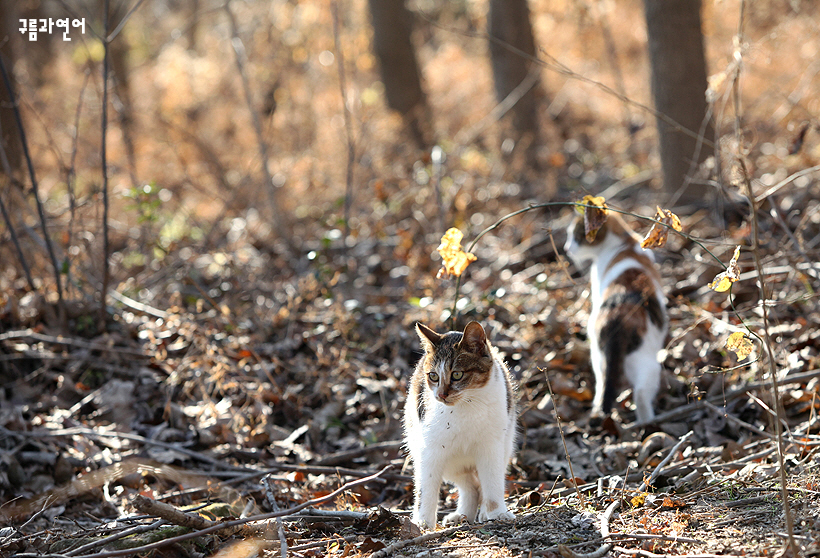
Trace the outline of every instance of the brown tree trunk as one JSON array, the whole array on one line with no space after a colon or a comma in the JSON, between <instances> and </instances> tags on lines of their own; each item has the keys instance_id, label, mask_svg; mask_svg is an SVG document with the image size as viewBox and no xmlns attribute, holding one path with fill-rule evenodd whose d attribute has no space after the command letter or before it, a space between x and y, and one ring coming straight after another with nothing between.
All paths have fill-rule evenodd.
<instances>
[{"instance_id":1,"label":"brown tree trunk","mask_svg":"<svg viewBox=\"0 0 820 558\"><path fill-rule=\"evenodd\" d=\"M645 15L648 35L648 46L651 68L651 89L656 110L676 123L672 124L659 115L657 121L664 190L680 203L702 203L709 198L712 190L707 184L691 182L692 174L710 153L694 135L701 133L705 139L711 140L714 134L711 122L707 122L707 105L705 94L707 87L707 75L700 16L701 0L644 0Z\"/></svg>"},{"instance_id":2,"label":"brown tree trunk","mask_svg":"<svg viewBox=\"0 0 820 558\"><path fill-rule=\"evenodd\" d=\"M427 113L426 101L421 82L421 75L411 37L412 29L412 15L406 8L403 0L369 0L369 6L374 33L373 44L374 51L378 60L388 106L403 115L411 128L417 142L423 146L429 145L432 141Z\"/></svg>"},{"instance_id":3,"label":"brown tree trunk","mask_svg":"<svg viewBox=\"0 0 820 558\"><path fill-rule=\"evenodd\" d=\"M490 53L497 101L501 102L512 92L527 79L533 64L531 57L535 57L535 43L530 20L530 13L527 0L490 0L489 15ZM537 80L532 82L529 88L511 109L514 127L521 133L529 132L533 134L537 132L536 92Z\"/></svg>"}]
</instances>

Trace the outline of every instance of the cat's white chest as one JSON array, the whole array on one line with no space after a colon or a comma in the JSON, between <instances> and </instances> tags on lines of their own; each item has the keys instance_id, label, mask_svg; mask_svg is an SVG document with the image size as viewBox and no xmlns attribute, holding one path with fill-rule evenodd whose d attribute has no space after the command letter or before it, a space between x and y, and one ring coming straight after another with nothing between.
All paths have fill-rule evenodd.
<instances>
[{"instance_id":1,"label":"cat's white chest","mask_svg":"<svg viewBox=\"0 0 820 558\"><path fill-rule=\"evenodd\" d=\"M434 444L439 444L445 449L455 450L460 447L466 448L487 439L487 435L497 435L503 432L507 416L506 403L504 397L486 397L499 394L478 393L474 394L467 394L455 405L447 405L433 400L432 408L421 426L425 436ZM486 386L480 391L488 391ZM504 390L503 386L497 386Z\"/></svg>"},{"instance_id":2,"label":"cat's white chest","mask_svg":"<svg viewBox=\"0 0 820 558\"><path fill-rule=\"evenodd\" d=\"M410 444L427 451L436 451L453 457L464 454L472 454L493 443L501 443L512 434L515 427L514 415L508 408L506 386L499 370L493 370L491 379L483 388L467 392L455 405L447 405L437 400L428 392L425 397L427 408L423 419L410 434Z\"/></svg>"}]
</instances>

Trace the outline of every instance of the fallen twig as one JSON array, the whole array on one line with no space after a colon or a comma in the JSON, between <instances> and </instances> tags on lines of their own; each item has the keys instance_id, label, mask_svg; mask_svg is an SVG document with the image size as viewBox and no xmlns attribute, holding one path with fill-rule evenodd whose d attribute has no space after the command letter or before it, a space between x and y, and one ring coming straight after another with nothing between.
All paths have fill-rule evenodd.
<instances>
[{"instance_id":1,"label":"fallen twig","mask_svg":"<svg viewBox=\"0 0 820 558\"><path fill-rule=\"evenodd\" d=\"M613 547L612 543L608 543L603 545L594 551L587 553L579 553L564 545L557 545L558 552L565 558L601 558L610 552Z\"/></svg>"},{"instance_id":2,"label":"fallen twig","mask_svg":"<svg viewBox=\"0 0 820 558\"><path fill-rule=\"evenodd\" d=\"M476 527L473 525L460 525L436 531L428 532L414 538L395 542L378 551L374 552L370 558L386 558L396 551L406 547L419 544L439 538L449 536L458 532L469 530Z\"/></svg>"},{"instance_id":3,"label":"fallen twig","mask_svg":"<svg viewBox=\"0 0 820 558\"><path fill-rule=\"evenodd\" d=\"M135 311L139 312L158 318L164 319L168 317L168 312L158 309L146 304L133 299L113 289L109 289L107 294L125 306Z\"/></svg>"},{"instance_id":4,"label":"fallen twig","mask_svg":"<svg viewBox=\"0 0 820 558\"><path fill-rule=\"evenodd\" d=\"M664 468L678 452L681 447L689 438L694 433L690 431L683 436L672 448L666 456L661 462L653 471L649 478L642 483L638 488L638 492L645 492L654 482L661 473ZM562 547L558 550L564 558L599 558L605 555L614 548L614 544L610 543L606 543L596 550L590 553L577 553L567 547ZM610 535L609 522L611 517L614 512L620 505L620 498L616 498L606 509L601 516L601 526L600 531L603 538L606 539L616 535Z\"/></svg>"},{"instance_id":5,"label":"fallen twig","mask_svg":"<svg viewBox=\"0 0 820 558\"><path fill-rule=\"evenodd\" d=\"M772 498L768 496L760 496L756 497L747 498L725 502L720 502L720 505L729 508L741 507L748 506L760 503L772 503Z\"/></svg>"},{"instance_id":6,"label":"fallen twig","mask_svg":"<svg viewBox=\"0 0 820 558\"><path fill-rule=\"evenodd\" d=\"M614 550L627 555L640 556L646 558L754 558L749 556L733 555L695 554L677 554L673 555L667 554L658 554L640 549L628 549L620 547L614 547Z\"/></svg>"},{"instance_id":7,"label":"fallen twig","mask_svg":"<svg viewBox=\"0 0 820 558\"><path fill-rule=\"evenodd\" d=\"M120 432L101 432L85 428L78 427L59 430L38 430L25 433L27 436L40 437L56 437L77 435L127 439L144 444L173 450L199 461L205 462L223 469L243 473L250 473L255 472L248 468L234 466L199 452L187 449L177 444L168 443L150 439L144 437L136 434Z\"/></svg>"},{"instance_id":8,"label":"fallen twig","mask_svg":"<svg viewBox=\"0 0 820 558\"><path fill-rule=\"evenodd\" d=\"M175 525L197 529L204 529L217 523L207 519L200 515L181 510L171 505L137 494L132 502L133 506L140 512L146 515L159 517Z\"/></svg>"},{"instance_id":9,"label":"fallen twig","mask_svg":"<svg viewBox=\"0 0 820 558\"><path fill-rule=\"evenodd\" d=\"M381 451L387 451L401 448L404 444L404 441L387 441L374 443L350 450L342 451L330 454L317 461L315 465L324 466L331 466L346 462L361 456Z\"/></svg>"},{"instance_id":10,"label":"fallen twig","mask_svg":"<svg viewBox=\"0 0 820 558\"><path fill-rule=\"evenodd\" d=\"M266 475L266 476L262 478L262 483L264 487L266 497L273 511L279 511L280 509L273 493L270 477ZM288 546L283 524L281 518L277 518L275 519L277 526L280 543L280 552L282 558L287 558L288 550Z\"/></svg>"},{"instance_id":11,"label":"fallen twig","mask_svg":"<svg viewBox=\"0 0 820 558\"><path fill-rule=\"evenodd\" d=\"M652 424L658 424L682 418L691 415L695 411L705 407L704 400L698 400L689 404L678 407L670 411L656 415L651 421L629 423L622 427L624 431L631 431ZM750 392L771 388L771 380L759 381L728 391L724 394L708 399L714 404L726 403ZM791 375L782 375L778 381L779 387L796 384L803 383L816 377L820 377L820 368L802 373Z\"/></svg>"},{"instance_id":12,"label":"fallen twig","mask_svg":"<svg viewBox=\"0 0 820 558\"><path fill-rule=\"evenodd\" d=\"M360 477L366 475L368 472L359 470L340 467L305 465L279 464L274 464L268 469L271 471L287 471L300 472L308 474L327 475L340 475L354 477ZM380 480L391 481L399 481L408 482L412 480L412 476L392 473L381 477Z\"/></svg>"},{"instance_id":13,"label":"fallen twig","mask_svg":"<svg viewBox=\"0 0 820 558\"><path fill-rule=\"evenodd\" d=\"M107 351L116 352L133 356L145 358L151 358L151 356L140 350L123 347L88 342L63 336L53 336L35 332L32 328L23 330L16 330L10 331L0 334L0 341L15 339L31 339L40 342L72 346L88 350L99 351Z\"/></svg>"},{"instance_id":14,"label":"fallen twig","mask_svg":"<svg viewBox=\"0 0 820 558\"><path fill-rule=\"evenodd\" d=\"M730 422L731 422L767 438L773 439L775 437L770 434L757 427L739 419L736 417L730 414L724 409L722 409L711 403L707 400L702 401L706 407L722 415Z\"/></svg>"},{"instance_id":15,"label":"fallen twig","mask_svg":"<svg viewBox=\"0 0 820 558\"><path fill-rule=\"evenodd\" d=\"M365 512L361 512L349 510L326 510L311 508L307 508L299 513L300 518L313 516L315 517L330 518L334 518L348 520L361 520L367 518L369 514Z\"/></svg>"},{"instance_id":16,"label":"fallen twig","mask_svg":"<svg viewBox=\"0 0 820 558\"><path fill-rule=\"evenodd\" d=\"M112 558L136 554L140 554L166 546L219 531L233 529L251 523L294 514L303 509L331 501L347 490L368 483L381 477L393 465L389 465L376 473L360 479L346 483L326 496L313 499L293 507L276 512L271 512L234 520L218 522L208 527L138 547L79 556L76 558ZM45 558L41 554L19 554L18 558ZM257 534L261 528L268 527L265 525L247 527L250 533Z\"/></svg>"},{"instance_id":17,"label":"fallen twig","mask_svg":"<svg viewBox=\"0 0 820 558\"><path fill-rule=\"evenodd\" d=\"M144 533L150 531L155 530L164 525L169 524L163 518L148 525L138 525L123 530L113 534L91 542L67 552L65 556L78 556L93 549L110 543L128 536Z\"/></svg>"},{"instance_id":18,"label":"fallen twig","mask_svg":"<svg viewBox=\"0 0 820 558\"><path fill-rule=\"evenodd\" d=\"M317 541L300 545L297 545L290 547L290 550L294 552L327 546L327 545L338 541L351 542L357 539L359 537L356 535L350 535L342 537L337 535L337 538L331 540L327 540Z\"/></svg>"},{"instance_id":19,"label":"fallen twig","mask_svg":"<svg viewBox=\"0 0 820 558\"><path fill-rule=\"evenodd\" d=\"M694 432L689 431L675 444L666 456L661 462L653 471L648 480L644 482L639 486L638 491L642 492L646 491L648 487L652 485L664 468L678 452L683 444L684 444Z\"/></svg>"}]
</instances>

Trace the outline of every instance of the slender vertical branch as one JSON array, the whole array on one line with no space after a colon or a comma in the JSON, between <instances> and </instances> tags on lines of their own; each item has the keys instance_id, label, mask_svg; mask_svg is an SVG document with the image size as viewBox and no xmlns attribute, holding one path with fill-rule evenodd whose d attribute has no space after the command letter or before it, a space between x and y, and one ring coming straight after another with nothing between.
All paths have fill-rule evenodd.
<instances>
[{"instance_id":1,"label":"slender vertical branch","mask_svg":"<svg viewBox=\"0 0 820 558\"><path fill-rule=\"evenodd\" d=\"M73 242L73 238L76 215L76 158L78 149L80 118L83 104L83 97L90 78L90 72L86 71L78 99L77 109L75 113L74 128L74 136L72 139L72 148L69 164L66 175L66 183L69 201L69 219L67 235L67 246L70 247ZM65 266L67 281L67 290L71 285L70 251L67 249L65 257Z\"/></svg>"},{"instance_id":2,"label":"slender vertical branch","mask_svg":"<svg viewBox=\"0 0 820 558\"><path fill-rule=\"evenodd\" d=\"M25 275L30 289L34 292L35 288L31 272L23 253L14 227L2 198L0 194L0 212L10 234L12 242ZM2 141L0 141L0 162L10 184L12 183L12 172L11 165ZM0 138L2 138L2 125L0 125Z\"/></svg>"},{"instance_id":3,"label":"slender vertical branch","mask_svg":"<svg viewBox=\"0 0 820 558\"><path fill-rule=\"evenodd\" d=\"M445 157L443 149L438 145L434 145L431 151L432 169L432 179L434 186L434 190L436 198L437 212L437 220L436 224L438 233L444 234L445 209L443 203L443 196L441 184L441 180L443 171L443 165Z\"/></svg>"},{"instance_id":4,"label":"slender vertical branch","mask_svg":"<svg viewBox=\"0 0 820 558\"><path fill-rule=\"evenodd\" d=\"M12 223L6 207L1 196L0 199L0 212L6 225L11 237L11 239L27 280L29 287L32 291L36 290L30 270L21 248L16 232ZM1 142L0 143L0 150L2 150L4 162L7 162L7 158Z\"/></svg>"},{"instance_id":5,"label":"slender vertical branch","mask_svg":"<svg viewBox=\"0 0 820 558\"><path fill-rule=\"evenodd\" d=\"M570 474L572 478L571 480L574 487L581 506L582 507L586 506L584 497L578 485L569 453L560 418L557 408L555 397L550 383L549 375L545 369L544 371L545 377L550 395L553 405L553 414L556 420L559 432L562 442Z\"/></svg>"},{"instance_id":6,"label":"slender vertical branch","mask_svg":"<svg viewBox=\"0 0 820 558\"><path fill-rule=\"evenodd\" d=\"M281 239L290 244L290 238L284 220L284 216L280 209L277 193L269 167L268 145L264 137L261 120L259 113L255 108L245 61L247 54L243 43L240 37L236 18L230 7L230 0L227 0L223 7L228 17L231 33L231 43L235 56L235 61L241 81L246 104L249 111L257 142L257 147L265 182L265 187L268 193L274 223L273 227Z\"/></svg>"},{"instance_id":7,"label":"slender vertical branch","mask_svg":"<svg viewBox=\"0 0 820 558\"><path fill-rule=\"evenodd\" d=\"M783 440L782 425L784 414L779 394L778 372L769 332L767 297L764 278L764 272L759 249L758 203L752 189L751 181L742 154L738 153L738 163L741 169L750 206L750 215L752 238L751 246L757 273L757 284L759 289L762 313L763 334L761 338L768 360L772 391L772 402L775 415L774 421L776 450L781 488L781 494L788 545L793 556L801 555L794 536L793 519L790 506L783 450ZM741 119L740 88L739 81L742 65L738 63L734 78L732 92L735 111L735 130L737 149L740 150L742 140ZM740 61L743 38L743 29L745 6L745 0L741 0L735 59Z\"/></svg>"},{"instance_id":8,"label":"slender vertical branch","mask_svg":"<svg viewBox=\"0 0 820 558\"><path fill-rule=\"evenodd\" d=\"M39 196L39 188L26 138L18 101L3 59L0 56L0 70L5 87L11 100L16 123L26 162L33 193L48 254L52 264L58 296L58 303L61 321L64 315L62 279L60 275L60 271L52 241L48 232L47 222L44 207Z\"/></svg>"},{"instance_id":9,"label":"slender vertical branch","mask_svg":"<svg viewBox=\"0 0 820 558\"><path fill-rule=\"evenodd\" d=\"M615 42L607 16L606 11L599 3L594 2L591 4L597 11L599 25L606 48L607 58L611 68L615 82L615 89L623 98L627 98L625 82ZM637 128L633 128L632 121L632 116L629 103L623 101L623 115L624 123L628 128L630 136L634 136ZM633 144L631 141L628 149L633 150Z\"/></svg>"},{"instance_id":10,"label":"slender vertical branch","mask_svg":"<svg viewBox=\"0 0 820 558\"><path fill-rule=\"evenodd\" d=\"M346 240L350 232L350 215L353 193L353 170L355 158L355 143L353 137L351 111L346 100L346 76L343 52L341 47L339 18L338 11L338 2L334 0L332 4L332 11L334 38L334 48L336 52L339 77L339 83L342 102L347 143L347 160L346 185L344 207L344 236Z\"/></svg>"},{"instance_id":11,"label":"slender vertical branch","mask_svg":"<svg viewBox=\"0 0 820 558\"><path fill-rule=\"evenodd\" d=\"M101 153L103 208L102 226L103 234L102 288L99 318L99 325L101 329L105 330L107 318L106 302L109 285L109 226L108 222L109 212L107 159L106 143L108 118L108 105L109 51L109 26L110 0L104 0L104 24L103 45L104 49L103 68L103 87L101 143Z\"/></svg>"}]
</instances>

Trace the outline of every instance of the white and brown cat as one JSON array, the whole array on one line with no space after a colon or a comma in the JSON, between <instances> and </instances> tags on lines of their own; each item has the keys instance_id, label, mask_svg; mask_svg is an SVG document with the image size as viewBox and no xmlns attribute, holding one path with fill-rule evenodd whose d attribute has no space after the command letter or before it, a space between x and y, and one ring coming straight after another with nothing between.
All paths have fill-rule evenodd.
<instances>
[{"instance_id":1,"label":"white and brown cat","mask_svg":"<svg viewBox=\"0 0 820 558\"><path fill-rule=\"evenodd\" d=\"M513 454L517 427L516 392L510 373L495 349L491 346L481 325L471 321L462 332L453 331L440 334L421 324L415 325L425 353L418 363L412 377L404 414L406 444L413 462L415 492L413 520L422 529L435 529L441 481L453 482L459 490L457 509L443 518L446 526L464 521L511 520L515 517L507 508L504 499L506 471Z\"/></svg>"},{"instance_id":2,"label":"white and brown cat","mask_svg":"<svg viewBox=\"0 0 820 558\"><path fill-rule=\"evenodd\" d=\"M591 260L591 308L587 330L590 343L591 360L596 382L592 411L592 423L598 422L610 413L624 377L632 387L637 422L645 422L654 418L653 402L660 388L661 368L657 353L663 348L667 329L666 302L652 252L642 249L637 236L617 213L611 212L591 243L586 239L583 217L577 217L569 227L565 249L577 266Z\"/></svg>"}]
</instances>

